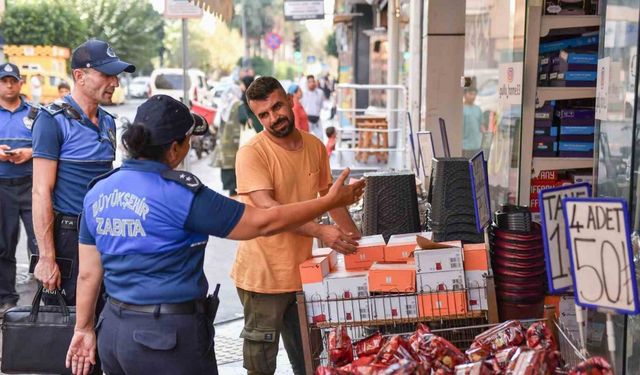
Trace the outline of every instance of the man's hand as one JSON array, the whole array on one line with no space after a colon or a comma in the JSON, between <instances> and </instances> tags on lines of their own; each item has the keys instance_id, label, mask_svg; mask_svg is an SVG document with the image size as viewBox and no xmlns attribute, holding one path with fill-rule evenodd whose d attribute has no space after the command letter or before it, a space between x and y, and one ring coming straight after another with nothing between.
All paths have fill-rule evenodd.
<instances>
[{"instance_id":1,"label":"man's hand","mask_svg":"<svg viewBox=\"0 0 640 375\"><path fill-rule=\"evenodd\" d=\"M40 256L40 257L34 271L34 275L36 279L42 282L44 288L48 290L53 291L59 289L61 285L61 276L59 268L57 264L53 258L45 257Z\"/></svg>"},{"instance_id":2,"label":"man's hand","mask_svg":"<svg viewBox=\"0 0 640 375\"><path fill-rule=\"evenodd\" d=\"M319 238L323 243L325 245L343 254L353 254L357 249L358 244L356 240L359 235L355 235L351 233L347 233L339 227L334 225L322 225L320 229Z\"/></svg>"},{"instance_id":3,"label":"man's hand","mask_svg":"<svg viewBox=\"0 0 640 375\"><path fill-rule=\"evenodd\" d=\"M11 148L10 146L2 144L0 144L0 161L10 161L11 156L4 153L5 150L10 150Z\"/></svg>"},{"instance_id":4,"label":"man's hand","mask_svg":"<svg viewBox=\"0 0 640 375\"><path fill-rule=\"evenodd\" d=\"M95 357L96 345L96 335L93 328L85 330L76 328L67 353L65 364L66 368L71 368L73 374L86 375L90 373L92 365L96 363Z\"/></svg>"},{"instance_id":5,"label":"man's hand","mask_svg":"<svg viewBox=\"0 0 640 375\"><path fill-rule=\"evenodd\" d=\"M32 156L32 149L30 148L17 148L12 150L13 154L9 157L9 161L15 164L21 164L31 160Z\"/></svg>"},{"instance_id":6,"label":"man's hand","mask_svg":"<svg viewBox=\"0 0 640 375\"><path fill-rule=\"evenodd\" d=\"M365 184L365 180L363 179L357 181L349 185L343 185L350 172L350 168L345 168L329 189L326 197L329 197L334 203L333 208L349 206L359 201L364 192Z\"/></svg>"}]
</instances>

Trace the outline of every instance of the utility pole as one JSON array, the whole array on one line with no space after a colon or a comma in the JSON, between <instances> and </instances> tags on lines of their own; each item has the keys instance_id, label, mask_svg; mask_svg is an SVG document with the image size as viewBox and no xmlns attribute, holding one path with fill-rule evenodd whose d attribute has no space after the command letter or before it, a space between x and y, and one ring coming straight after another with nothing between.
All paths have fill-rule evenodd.
<instances>
[{"instance_id":1,"label":"utility pole","mask_svg":"<svg viewBox=\"0 0 640 375\"><path fill-rule=\"evenodd\" d=\"M250 64L249 38L247 34L247 11L246 0L243 0L242 5L242 35L244 39L244 52L242 64L242 68L247 68Z\"/></svg>"}]
</instances>

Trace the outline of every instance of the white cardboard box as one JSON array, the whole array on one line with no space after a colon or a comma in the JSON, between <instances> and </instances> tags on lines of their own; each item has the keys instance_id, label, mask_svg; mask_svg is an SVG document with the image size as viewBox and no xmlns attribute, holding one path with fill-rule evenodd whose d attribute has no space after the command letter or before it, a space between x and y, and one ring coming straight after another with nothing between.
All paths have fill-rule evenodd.
<instances>
[{"instance_id":1,"label":"white cardboard box","mask_svg":"<svg viewBox=\"0 0 640 375\"><path fill-rule=\"evenodd\" d=\"M416 263L417 273L423 273L459 270L463 270L463 255L461 247L451 247L449 248L422 250L416 250L414 253Z\"/></svg>"},{"instance_id":2,"label":"white cardboard box","mask_svg":"<svg viewBox=\"0 0 640 375\"><path fill-rule=\"evenodd\" d=\"M321 257L325 256L327 257L329 261L329 265L331 270L335 270L337 266L338 260L338 253L334 250L330 248L326 247L324 248L317 248L312 250L312 257Z\"/></svg>"},{"instance_id":3,"label":"white cardboard box","mask_svg":"<svg viewBox=\"0 0 640 375\"><path fill-rule=\"evenodd\" d=\"M488 310L487 294L485 276L488 272L486 271L473 270L475 271L465 271L466 282L468 307L470 311Z\"/></svg>"},{"instance_id":4,"label":"white cardboard box","mask_svg":"<svg viewBox=\"0 0 640 375\"><path fill-rule=\"evenodd\" d=\"M328 299L329 320L333 322L366 321L370 319L369 303L367 299L368 295L368 280L367 272L340 270L330 274L325 279L325 283Z\"/></svg>"},{"instance_id":5,"label":"white cardboard box","mask_svg":"<svg viewBox=\"0 0 640 375\"><path fill-rule=\"evenodd\" d=\"M301 285L305 294L305 300L308 322L310 323L314 323L326 321L328 317L328 305L326 301L327 297L325 282L319 282L315 283L309 283Z\"/></svg>"},{"instance_id":6,"label":"white cardboard box","mask_svg":"<svg viewBox=\"0 0 640 375\"><path fill-rule=\"evenodd\" d=\"M417 299L416 295L396 295L389 294L385 295L371 296L371 316L373 320L392 319L415 318L417 317Z\"/></svg>"},{"instance_id":7,"label":"white cardboard box","mask_svg":"<svg viewBox=\"0 0 640 375\"><path fill-rule=\"evenodd\" d=\"M465 274L463 270L455 270L451 271L434 272L422 273L418 273L416 277L417 289L418 291L427 292L460 290L465 288Z\"/></svg>"}]
</instances>

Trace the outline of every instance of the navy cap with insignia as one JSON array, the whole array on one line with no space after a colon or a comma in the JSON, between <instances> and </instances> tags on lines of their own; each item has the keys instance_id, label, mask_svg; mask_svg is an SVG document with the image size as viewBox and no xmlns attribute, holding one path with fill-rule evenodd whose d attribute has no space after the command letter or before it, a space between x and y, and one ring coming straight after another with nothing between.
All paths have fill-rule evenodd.
<instances>
[{"instance_id":1,"label":"navy cap with insignia","mask_svg":"<svg viewBox=\"0 0 640 375\"><path fill-rule=\"evenodd\" d=\"M189 135L202 135L207 133L208 129L208 123L203 117L195 113L191 112L187 106L181 102L167 95L154 95L139 106L134 120L133 125L142 125L150 131L151 135L151 145L163 145L182 138Z\"/></svg>"},{"instance_id":2,"label":"navy cap with insignia","mask_svg":"<svg viewBox=\"0 0 640 375\"><path fill-rule=\"evenodd\" d=\"M5 64L0 64L0 79L9 76L14 78L18 80L21 80L20 72L18 67L15 65L11 63L3 63Z\"/></svg>"},{"instance_id":3,"label":"navy cap with insignia","mask_svg":"<svg viewBox=\"0 0 640 375\"><path fill-rule=\"evenodd\" d=\"M90 68L95 69L107 75L116 75L124 72L132 73L136 70L135 66L119 59L112 48L106 42L96 39L92 39L78 46L73 52L71 60L71 69Z\"/></svg>"}]
</instances>

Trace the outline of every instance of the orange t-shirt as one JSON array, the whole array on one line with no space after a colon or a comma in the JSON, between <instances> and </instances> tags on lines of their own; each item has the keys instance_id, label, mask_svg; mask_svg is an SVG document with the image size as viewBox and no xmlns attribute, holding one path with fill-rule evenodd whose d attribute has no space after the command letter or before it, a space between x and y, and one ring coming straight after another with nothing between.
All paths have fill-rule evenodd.
<instances>
[{"instance_id":1,"label":"orange t-shirt","mask_svg":"<svg viewBox=\"0 0 640 375\"><path fill-rule=\"evenodd\" d=\"M247 193L260 190L273 190L274 199L282 204L298 202L317 198L319 192L328 188L332 180L328 157L324 145L313 135L300 131L304 147L295 151L288 151L271 141L263 131L254 137L244 146L239 149L236 159L237 191L244 204L254 205ZM236 259L232 269L231 276L237 287L249 291L271 294L298 291L302 289L298 265L311 257L312 238L291 232L285 232L279 234L240 242L237 251Z\"/></svg>"}]
</instances>

